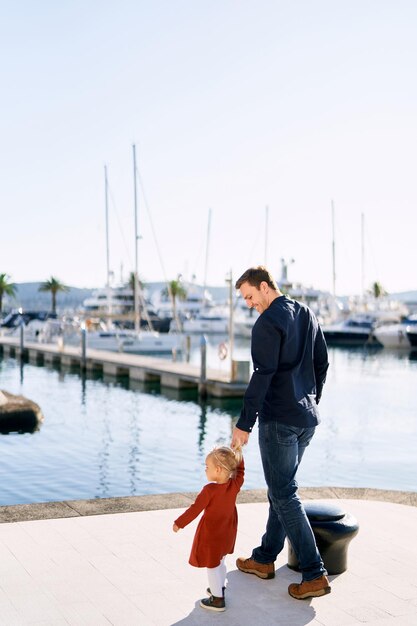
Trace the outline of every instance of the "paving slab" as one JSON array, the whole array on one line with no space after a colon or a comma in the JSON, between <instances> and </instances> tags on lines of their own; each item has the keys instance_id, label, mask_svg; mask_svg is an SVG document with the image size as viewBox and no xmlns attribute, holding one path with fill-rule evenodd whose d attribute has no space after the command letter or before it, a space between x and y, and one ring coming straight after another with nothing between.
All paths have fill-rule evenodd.
<instances>
[{"instance_id":1,"label":"paving slab","mask_svg":"<svg viewBox=\"0 0 417 626\"><path fill-rule=\"evenodd\" d=\"M105 513L83 514L92 507L76 502L73 516L0 523L0 626L12 626L69 624L75 626L113 625L118 626L201 626L224 623L230 626L252 624L292 626L351 626L363 624L387 626L415 626L417 622L417 549L415 538L417 523L417 507L378 499L339 498L338 504L357 518L361 529L349 546L348 570L339 576L331 576L332 593L325 597L301 601L295 600L287 594L289 583L299 581L300 575L287 567L287 548L278 556L274 580L260 580L256 576L243 574L235 568L236 556L248 556L264 530L268 504L264 501L240 502L238 506L239 528L235 554L227 557L228 573L227 610L223 613L213 613L199 608L199 599L204 596L207 583L205 570L190 567L188 559L196 522L178 533L172 533L172 524L181 509L187 506L193 494L186 494L169 508L120 512L112 512L106 503ZM149 500L148 505L156 506L156 501Z\"/></svg>"}]
</instances>

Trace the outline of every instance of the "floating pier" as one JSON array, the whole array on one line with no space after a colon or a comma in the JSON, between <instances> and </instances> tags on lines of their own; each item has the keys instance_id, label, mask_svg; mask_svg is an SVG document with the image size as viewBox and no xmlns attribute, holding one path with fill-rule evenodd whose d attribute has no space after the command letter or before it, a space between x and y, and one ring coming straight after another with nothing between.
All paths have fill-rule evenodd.
<instances>
[{"instance_id":1,"label":"floating pier","mask_svg":"<svg viewBox=\"0 0 417 626\"><path fill-rule=\"evenodd\" d=\"M155 357L112 352L71 346L62 346L55 344L21 342L19 339L0 335L0 352L6 357L18 358L36 365L51 365L74 368L89 372L101 372L105 375L114 377L126 376L135 381L158 383L163 387L174 389L196 389L199 395L221 398L232 397L242 397L246 389L249 378L249 362L234 361L230 372L208 368L204 364L198 365Z\"/></svg>"}]
</instances>

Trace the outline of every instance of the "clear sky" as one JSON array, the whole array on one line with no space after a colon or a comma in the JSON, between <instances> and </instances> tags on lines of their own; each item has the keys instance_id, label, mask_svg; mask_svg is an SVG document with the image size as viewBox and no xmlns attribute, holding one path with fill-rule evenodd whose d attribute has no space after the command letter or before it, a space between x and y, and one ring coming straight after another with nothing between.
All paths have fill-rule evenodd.
<instances>
[{"instance_id":1,"label":"clear sky","mask_svg":"<svg viewBox=\"0 0 417 626\"><path fill-rule=\"evenodd\" d=\"M53 275L73 287L99 287L106 283L106 248L104 166L108 167L110 263L116 282L134 268L135 248L132 144L136 145L138 169L142 183L138 196L139 244L139 274L146 281L173 279L178 275L221 286L231 268L235 279L249 266L266 262L279 280L282 258L291 261L288 278L322 289L332 290L332 200L335 208L336 288L338 295L358 293L377 279L389 292L417 289L417 71L417 1L411 0L59 0L25 0L0 4L0 69L1 91L0 142L0 272L7 272L14 282L41 281Z\"/></svg>"}]
</instances>

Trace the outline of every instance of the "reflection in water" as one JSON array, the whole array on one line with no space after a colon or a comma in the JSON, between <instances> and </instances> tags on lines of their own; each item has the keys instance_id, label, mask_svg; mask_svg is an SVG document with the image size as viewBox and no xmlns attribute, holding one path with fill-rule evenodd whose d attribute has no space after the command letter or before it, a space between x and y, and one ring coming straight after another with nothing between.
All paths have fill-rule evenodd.
<instances>
[{"instance_id":1,"label":"reflection in water","mask_svg":"<svg viewBox=\"0 0 417 626\"><path fill-rule=\"evenodd\" d=\"M201 453L205 450L203 445L205 440L206 433L207 411L207 402L203 400L200 403L200 409L199 432L198 446Z\"/></svg>"},{"instance_id":2,"label":"reflection in water","mask_svg":"<svg viewBox=\"0 0 417 626\"><path fill-rule=\"evenodd\" d=\"M1 493L0 505L53 500L149 494L199 490L204 479L204 457L215 444L230 444L233 426L242 406L241 398L198 400L196 390L161 389L159 383L145 383L88 372L83 376L54 367L26 364L23 368L15 358L0 362L1 388L35 399L45 415L45 422L35 438L26 432L2 438L2 469L8 480ZM417 445L417 396L415 392L417 377L416 353L394 353L373 347L359 348L330 348L330 368L320 409L323 420L299 470L301 486L331 485L415 490L415 449ZM248 468L245 488L264 488L264 481L255 429L245 450Z\"/></svg>"},{"instance_id":3,"label":"reflection in water","mask_svg":"<svg viewBox=\"0 0 417 626\"><path fill-rule=\"evenodd\" d=\"M124 389L129 389L129 378L126 376L116 376L116 377L106 373L103 373L101 378L104 384L109 387L111 386L120 387Z\"/></svg>"},{"instance_id":4,"label":"reflection in water","mask_svg":"<svg viewBox=\"0 0 417 626\"><path fill-rule=\"evenodd\" d=\"M111 441L112 439L108 413L105 406L102 415L102 424L103 426L102 431L101 446L98 452L98 472L99 488L96 497L105 498L111 496L109 474L110 449Z\"/></svg>"},{"instance_id":5,"label":"reflection in water","mask_svg":"<svg viewBox=\"0 0 417 626\"><path fill-rule=\"evenodd\" d=\"M133 496L139 494L140 474L139 470L140 468L140 430L137 419L137 416L139 412L139 406L137 409L132 412L129 418L129 432L131 436L131 440L129 445L128 464L130 479L130 488L129 495Z\"/></svg>"},{"instance_id":6,"label":"reflection in water","mask_svg":"<svg viewBox=\"0 0 417 626\"><path fill-rule=\"evenodd\" d=\"M132 391L137 391L145 393L156 393L156 392L160 393L160 385L159 381L142 381L131 379L128 383L128 388Z\"/></svg>"},{"instance_id":7,"label":"reflection in water","mask_svg":"<svg viewBox=\"0 0 417 626\"><path fill-rule=\"evenodd\" d=\"M155 395L171 400L181 402L195 402L197 398L197 393L196 389L178 389L166 387L162 388L159 386L154 388Z\"/></svg>"},{"instance_id":8,"label":"reflection in water","mask_svg":"<svg viewBox=\"0 0 417 626\"><path fill-rule=\"evenodd\" d=\"M86 373L83 369L80 373L81 385L81 405L84 406L86 405Z\"/></svg>"}]
</instances>

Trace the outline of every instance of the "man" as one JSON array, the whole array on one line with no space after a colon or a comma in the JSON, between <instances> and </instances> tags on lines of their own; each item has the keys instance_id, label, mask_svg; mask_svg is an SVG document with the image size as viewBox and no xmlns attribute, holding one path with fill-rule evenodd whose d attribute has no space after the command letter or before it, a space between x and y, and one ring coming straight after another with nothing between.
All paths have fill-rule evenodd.
<instances>
[{"instance_id":1,"label":"man","mask_svg":"<svg viewBox=\"0 0 417 626\"><path fill-rule=\"evenodd\" d=\"M288 589L290 596L300 599L325 595L331 590L309 521L297 493L296 473L305 450L312 438L319 419L317 405L320 399L328 367L327 346L316 318L308 307L282 294L267 269L261 266L247 270L235 283L249 308L255 308L260 315L253 326L251 348L254 370L245 394L242 411L232 435L232 447L245 445L258 417L260 452L268 490L269 516L261 545L253 550L251 557L237 559L236 565L242 572L254 574L261 578L268 579L275 577L275 560L283 548L286 535L298 559L302 575L302 584L291 584Z\"/></svg>"}]
</instances>

